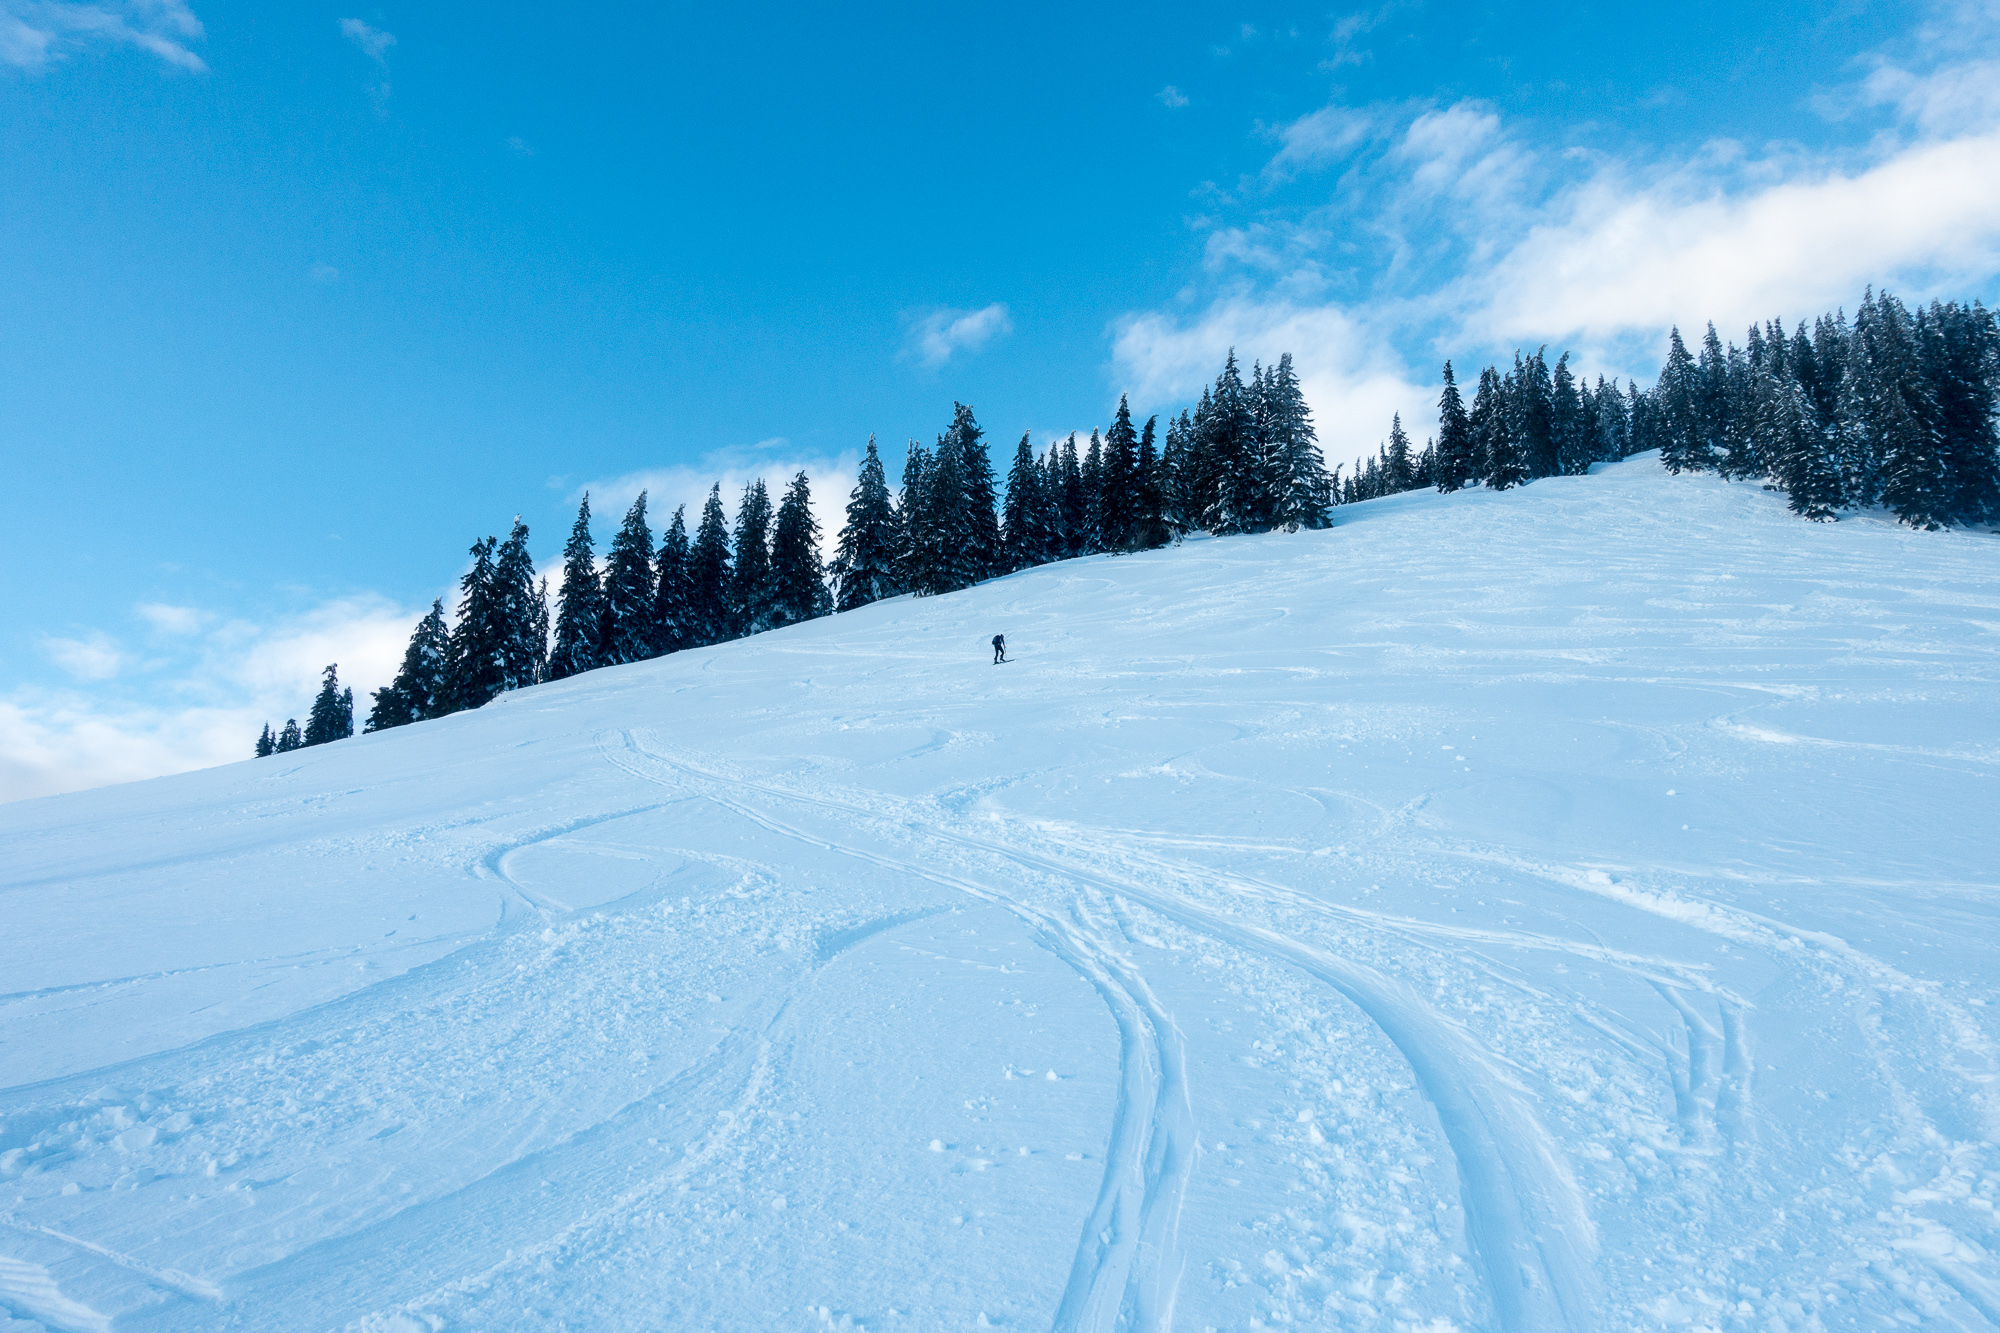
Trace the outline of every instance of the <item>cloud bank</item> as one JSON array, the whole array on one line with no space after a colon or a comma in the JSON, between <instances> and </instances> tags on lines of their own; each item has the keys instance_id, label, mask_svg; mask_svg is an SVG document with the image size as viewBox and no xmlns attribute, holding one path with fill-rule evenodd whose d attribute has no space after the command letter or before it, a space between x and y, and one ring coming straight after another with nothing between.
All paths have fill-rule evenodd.
<instances>
[{"instance_id":1,"label":"cloud bank","mask_svg":"<svg viewBox=\"0 0 2000 1333\"><path fill-rule=\"evenodd\" d=\"M127 0L123 3L74 3L67 0L0 0L0 62L32 70L67 56L107 46L131 46L146 51L169 64L193 72L204 72L208 66L186 44L204 37L204 28L183 0Z\"/></svg>"}]
</instances>

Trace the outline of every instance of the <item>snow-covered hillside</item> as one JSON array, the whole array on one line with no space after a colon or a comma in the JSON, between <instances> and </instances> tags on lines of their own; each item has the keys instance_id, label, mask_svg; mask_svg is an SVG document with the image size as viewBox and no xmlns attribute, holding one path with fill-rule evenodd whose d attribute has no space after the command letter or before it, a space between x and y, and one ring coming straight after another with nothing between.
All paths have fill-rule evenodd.
<instances>
[{"instance_id":1,"label":"snow-covered hillside","mask_svg":"<svg viewBox=\"0 0 2000 1333\"><path fill-rule=\"evenodd\" d=\"M202 773L0 808L0 1301L3 1329L1250 1330L2000 1327L2000 1091L1994 1004L2000 973L2000 541L1796 519L1760 488L1663 475L1650 457L1505 494L1408 495L1339 511L1339 527L1075 562L527 691L443 721ZM989 664L995 631L1018 660Z\"/></svg>"}]
</instances>

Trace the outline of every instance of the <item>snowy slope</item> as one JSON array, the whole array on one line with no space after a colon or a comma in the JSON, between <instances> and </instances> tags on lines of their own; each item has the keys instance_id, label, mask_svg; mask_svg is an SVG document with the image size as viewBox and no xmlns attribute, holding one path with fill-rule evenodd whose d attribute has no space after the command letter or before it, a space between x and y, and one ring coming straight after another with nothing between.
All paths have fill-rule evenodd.
<instances>
[{"instance_id":1,"label":"snowy slope","mask_svg":"<svg viewBox=\"0 0 2000 1333\"><path fill-rule=\"evenodd\" d=\"M1330 532L1205 541L1138 557L1089 559L524 692L442 722L172 779L0 807L0 1306L0 1329L1430 1329L2000 1327L2000 1113L1993 1002L2000 971L2000 546L1992 537L1799 522L1761 489L1665 475L1643 459L1502 494L1411 495L1349 508ZM985 639L1004 630L1018 661L990 666Z\"/></svg>"}]
</instances>

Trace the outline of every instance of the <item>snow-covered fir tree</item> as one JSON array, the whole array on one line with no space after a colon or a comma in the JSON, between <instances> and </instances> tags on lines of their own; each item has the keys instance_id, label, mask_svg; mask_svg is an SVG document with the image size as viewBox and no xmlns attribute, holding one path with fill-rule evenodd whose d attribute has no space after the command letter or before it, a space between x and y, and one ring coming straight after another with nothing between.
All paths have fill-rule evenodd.
<instances>
[{"instance_id":1,"label":"snow-covered fir tree","mask_svg":"<svg viewBox=\"0 0 2000 1333\"><path fill-rule=\"evenodd\" d=\"M684 520L684 506L677 506L657 554L655 565L654 627L655 631L654 653L660 655L676 652L690 645L690 620L689 579L690 548Z\"/></svg>"},{"instance_id":2,"label":"snow-covered fir tree","mask_svg":"<svg viewBox=\"0 0 2000 1333\"><path fill-rule=\"evenodd\" d=\"M629 508L608 550L604 573L598 664L615 665L645 660L655 654L658 634L655 613L658 592L652 561L652 534L646 517L647 494L643 489Z\"/></svg>"},{"instance_id":3,"label":"snow-covered fir tree","mask_svg":"<svg viewBox=\"0 0 2000 1333\"><path fill-rule=\"evenodd\" d=\"M803 469L791 481L778 508L771 537L771 579L773 590L770 619L772 627L795 624L831 613L832 601L819 551L819 529L811 508L810 484Z\"/></svg>"},{"instance_id":4,"label":"snow-covered fir tree","mask_svg":"<svg viewBox=\"0 0 2000 1333\"><path fill-rule=\"evenodd\" d=\"M902 544L900 524L872 433L850 498L831 571L838 588L836 607L845 612L903 591L899 554Z\"/></svg>"},{"instance_id":5,"label":"snow-covered fir tree","mask_svg":"<svg viewBox=\"0 0 2000 1333\"><path fill-rule=\"evenodd\" d=\"M563 579L555 621L554 640L547 667L547 676L555 681L591 670L600 664L599 651L602 636L603 596L594 555L594 545L590 527L590 506L587 492L583 497L564 552Z\"/></svg>"}]
</instances>

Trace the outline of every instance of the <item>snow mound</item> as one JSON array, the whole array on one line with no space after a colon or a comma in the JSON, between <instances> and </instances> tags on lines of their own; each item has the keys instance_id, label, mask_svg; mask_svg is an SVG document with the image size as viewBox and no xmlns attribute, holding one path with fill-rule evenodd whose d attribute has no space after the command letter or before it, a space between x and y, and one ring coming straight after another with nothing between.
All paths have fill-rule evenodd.
<instances>
[{"instance_id":1,"label":"snow mound","mask_svg":"<svg viewBox=\"0 0 2000 1333\"><path fill-rule=\"evenodd\" d=\"M2000 850L2000 547L1989 536L1799 522L1759 488L1664 475L1646 458L1501 494L1408 495L1341 509L1337 527L1047 566L941 599L899 600L764 636L520 692L472 714L203 773L0 807L0 1320L0 1328L475 1329L1713 1329L2000 1325L1995 992Z\"/></svg>"}]
</instances>

